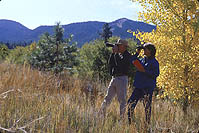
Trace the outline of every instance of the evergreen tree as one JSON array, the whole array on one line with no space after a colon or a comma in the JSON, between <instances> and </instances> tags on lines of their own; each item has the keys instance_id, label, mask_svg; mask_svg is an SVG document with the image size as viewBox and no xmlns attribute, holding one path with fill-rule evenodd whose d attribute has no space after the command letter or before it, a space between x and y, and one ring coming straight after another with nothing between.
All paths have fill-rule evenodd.
<instances>
[{"instance_id":1,"label":"evergreen tree","mask_svg":"<svg viewBox=\"0 0 199 133\"><path fill-rule=\"evenodd\" d=\"M54 29L55 34L54 38L55 40L56 50L55 54L56 58L55 61L56 59L55 64L56 67L55 68L55 73L58 73L59 69L59 59L60 61L59 55L61 54L59 48L60 44L64 42L63 37L64 31L65 30L61 27L60 22L58 22Z\"/></svg>"},{"instance_id":2,"label":"evergreen tree","mask_svg":"<svg viewBox=\"0 0 199 133\"><path fill-rule=\"evenodd\" d=\"M47 33L43 34L36 47L33 51L30 58L30 64L40 70L48 71L52 71L56 73L57 74L61 72L66 69L70 69L75 65L77 64L76 55L77 57L76 51L77 53L77 48L76 44L72 42L72 36L65 40L63 38L64 31L62 27L61 28L60 23L57 23L56 27L55 25L54 36L51 36Z\"/></svg>"},{"instance_id":3,"label":"evergreen tree","mask_svg":"<svg viewBox=\"0 0 199 133\"><path fill-rule=\"evenodd\" d=\"M108 23L105 23L102 30L103 30L101 34L100 32L100 35L104 40L105 43L109 41L108 40L111 36L112 38L112 33L111 28Z\"/></svg>"}]
</instances>

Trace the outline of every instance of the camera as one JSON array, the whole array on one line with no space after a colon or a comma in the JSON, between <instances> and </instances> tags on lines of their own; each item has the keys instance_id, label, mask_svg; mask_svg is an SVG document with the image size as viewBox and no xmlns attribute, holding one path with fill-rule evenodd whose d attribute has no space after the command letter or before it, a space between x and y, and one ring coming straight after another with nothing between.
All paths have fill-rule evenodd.
<instances>
[{"instance_id":1,"label":"camera","mask_svg":"<svg viewBox=\"0 0 199 133\"><path fill-rule=\"evenodd\" d=\"M108 42L107 42L105 43L107 47L114 47L116 45Z\"/></svg>"}]
</instances>

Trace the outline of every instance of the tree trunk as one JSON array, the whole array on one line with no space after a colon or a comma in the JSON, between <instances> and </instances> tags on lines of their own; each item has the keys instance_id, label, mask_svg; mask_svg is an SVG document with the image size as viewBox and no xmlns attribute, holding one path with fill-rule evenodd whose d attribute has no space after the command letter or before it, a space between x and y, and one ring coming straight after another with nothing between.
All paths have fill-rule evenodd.
<instances>
[{"instance_id":1,"label":"tree trunk","mask_svg":"<svg viewBox=\"0 0 199 133\"><path fill-rule=\"evenodd\" d=\"M57 58L56 63L55 73L58 74L58 69L59 57L58 50L59 52L59 44L56 40L56 54Z\"/></svg>"},{"instance_id":2,"label":"tree trunk","mask_svg":"<svg viewBox=\"0 0 199 133\"><path fill-rule=\"evenodd\" d=\"M189 105L189 101L188 96L189 95L188 92L188 87L189 89L188 82L188 78L189 68L187 64L184 69L185 84L184 89L184 93L183 104L183 108L184 116L188 115L187 114L187 109Z\"/></svg>"}]
</instances>

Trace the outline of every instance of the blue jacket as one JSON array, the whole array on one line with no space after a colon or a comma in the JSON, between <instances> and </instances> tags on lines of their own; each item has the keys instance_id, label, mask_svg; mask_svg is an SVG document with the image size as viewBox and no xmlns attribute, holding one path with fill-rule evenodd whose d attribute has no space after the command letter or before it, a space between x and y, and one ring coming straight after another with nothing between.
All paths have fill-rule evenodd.
<instances>
[{"instance_id":1,"label":"blue jacket","mask_svg":"<svg viewBox=\"0 0 199 133\"><path fill-rule=\"evenodd\" d=\"M145 57L140 59L137 58L138 54L135 54L132 59L133 60L138 59L143 66L145 70L145 72L141 72L137 70L135 76L133 85L135 86L133 87L140 88L146 88L151 90L149 91L153 91L156 86L156 79L159 75L159 64L157 60L156 61L155 57L149 58Z\"/></svg>"}]
</instances>

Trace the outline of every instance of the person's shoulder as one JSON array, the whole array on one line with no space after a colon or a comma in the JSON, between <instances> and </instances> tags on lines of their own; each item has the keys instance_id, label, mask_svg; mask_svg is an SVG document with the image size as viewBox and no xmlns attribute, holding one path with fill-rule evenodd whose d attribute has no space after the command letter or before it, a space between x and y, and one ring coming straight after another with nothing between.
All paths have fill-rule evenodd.
<instances>
[{"instance_id":1,"label":"person's shoulder","mask_svg":"<svg viewBox=\"0 0 199 133\"><path fill-rule=\"evenodd\" d=\"M153 63L158 63L157 59L154 57L151 58L150 59L149 57L148 62ZM145 56L145 58L146 58L146 57Z\"/></svg>"}]
</instances>

